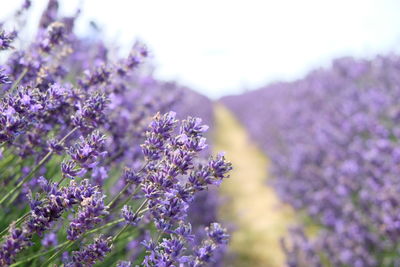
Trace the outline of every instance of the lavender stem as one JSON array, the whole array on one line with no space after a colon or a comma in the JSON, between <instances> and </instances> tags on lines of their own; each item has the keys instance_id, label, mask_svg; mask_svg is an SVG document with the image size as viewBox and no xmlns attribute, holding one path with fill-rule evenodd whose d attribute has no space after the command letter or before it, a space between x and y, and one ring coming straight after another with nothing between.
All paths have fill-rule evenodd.
<instances>
[{"instance_id":1,"label":"lavender stem","mask_svg":"<svg viewBox=\"0 0 400 267\"><path fill-rule=\"evenodd\" d=\"M11 196L18 190L23 186L23 184L27 182L45 163L51 156L54 153L51 149L38 164L30 171L28 175L24 178L0 200L0 205L2 204ZM60 145L70 136L76 131L77 131L79 127L76 127L73 129L58 142L59 146ZM9 202L8 204L10 204L15 200L16 196L14 196Z\"/></svg>"}]
</instances>

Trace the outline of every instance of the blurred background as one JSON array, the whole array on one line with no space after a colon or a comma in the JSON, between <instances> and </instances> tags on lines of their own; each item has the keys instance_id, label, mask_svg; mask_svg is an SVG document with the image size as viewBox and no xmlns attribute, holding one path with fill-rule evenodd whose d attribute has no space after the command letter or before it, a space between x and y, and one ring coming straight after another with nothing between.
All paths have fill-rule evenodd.
<instances>
[{"instance_id":1,"label":"blurred background","mask_svg":"<svg viewBox=\"0 0 400 267\"><path fill-rule=\"evenodd\" d=\"M332 59L343 56L371 57L377 54L397 51L400 43L400 18L398 14L400 2L396 0L347 0L329 1L312 0L294 1L245 0L193 1L176 0L166 1L134 1L116 0L111 3L105 0L70 0L60 2L61 13L71 16L79 7L82 11L76 24L76 30L79 35L94 35L101 30L101 37L108 45L121 47L121 53L128 52L133 41L138 38L148 45L157 65L156 77L176 80L214 99L231 94L235 94L261 86L273 81L290 80L300 78L314 68L329 65ZM32 35L47 1L33 1L32 5L30 29L29 33ZM0 19L10 16L24 1L3 1ZM95 27L89 22L95 22Z\"/></svg>"}]
</instances>

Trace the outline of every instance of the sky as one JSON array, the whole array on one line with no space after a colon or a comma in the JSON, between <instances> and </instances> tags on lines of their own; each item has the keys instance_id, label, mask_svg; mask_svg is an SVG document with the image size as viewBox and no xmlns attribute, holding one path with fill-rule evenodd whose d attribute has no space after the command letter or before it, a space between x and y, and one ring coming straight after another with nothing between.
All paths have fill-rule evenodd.
<instances>
[{"instance_id":1,"label":"sky","mask_svg":"<svg viewBox=\"0 0 400 267\"><path fill-rule=\"evenodd\" d=\"M136 39L140 39L148 45L157 67L155 74L160 79L175 80L214 99L227 95L240 93L246 90L255 89L274 81L299 79L312 69L329 65L332 59L344 56L368 57L400 50L400 0L394 0L251 0L77 0L61 1L62 12L71 15L79 4L83 10L77 28L78 34L87 34L89 21L95 21L102 30L105 39L110 44L128 50ZM0 0L1 6L0 19L6 17L22 1ZM33 0L32 21L36 20L47 1L43 0ZM37 24L32 22L30 26L34 30Z\"/></svg>"}]
</instances>

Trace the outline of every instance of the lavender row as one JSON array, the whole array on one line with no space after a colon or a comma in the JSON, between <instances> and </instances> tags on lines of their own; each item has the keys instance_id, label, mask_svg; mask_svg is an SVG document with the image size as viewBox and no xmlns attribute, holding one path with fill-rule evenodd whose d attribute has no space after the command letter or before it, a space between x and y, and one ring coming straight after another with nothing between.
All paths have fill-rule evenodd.
<instances>
[{"instance_id":1,"label":"lavender row","mask_svg":"<svg viewBox=\"0 0 400 267\"><path fill-rule=\"evenodd\" d=\"M377 57L371 60L360 60L345 58L334 61L330 68L315 70L302 79L294 82L278 83L239 96L227 97L222 101L232 109L273 162L273 183L281 198L290 204L300 212L304 212L319 229L316 234L309 234L304 225L291 231L291 236L284 244L289 266L399 266L400 216L400 199L399 130L400 108L398 101L400 94L400 58L395 55Z\"/></svg>"}]
</instances>

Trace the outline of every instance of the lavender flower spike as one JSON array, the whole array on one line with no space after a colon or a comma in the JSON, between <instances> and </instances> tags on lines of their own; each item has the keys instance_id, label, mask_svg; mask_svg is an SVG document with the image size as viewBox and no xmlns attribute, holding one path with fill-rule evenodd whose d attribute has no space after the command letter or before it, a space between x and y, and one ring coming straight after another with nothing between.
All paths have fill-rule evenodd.
<instances>
[{"instance_id":1,"label":"lavender flower spike","mask_svg":"<svg viewBox=\"0 0 400 267\"><path fill-rule=\"evenodd\" d=\"M3 50L7 50L13 48L11 45L11 44L15 39L17 36L17 32L15 31L11 31L13 32L8 33L3 30L0 29L0 51Z\"/></svg>"},{"instance_id":2,"label":"lavender flower spike","mask_svg":"<svg viewBox=\"0 0 400 267\"><path fill-rule=\"evenodd\" d=\"M137 214L135 214L130 206L124 205L124 206L121 211L122 215L122 216L125 220L126 223L133 226L137 225L141 218L142 217L138 217Z\"/></svg>"},{"instance_id":3,"label":"lavender flower spike","mask_svg":"<svg viewBox=\"0 0 400 267\"><path fill-rule=\"evenodd\" d=\"M10 84L11 82L11 81L5 72L5 70L1 68L0 69L0 85L3 84Z\"/></svg>"},{"instance_id":4,"label":"lavender flower spike","mask_svg":"<svg viewBox=\"0 0 400 267\"><path fill-rule=\"evenodd\" d=\"M106 239L100 236L94 239L94 243L90 244L79 251L73 252L73 258L72 262L67 264L66 267L77 267L86 266L90 267L94 265L98 261L103 260L106 254L110 252L112 247L111 244L111 238Z\"/></svg>"}]
</instances>

